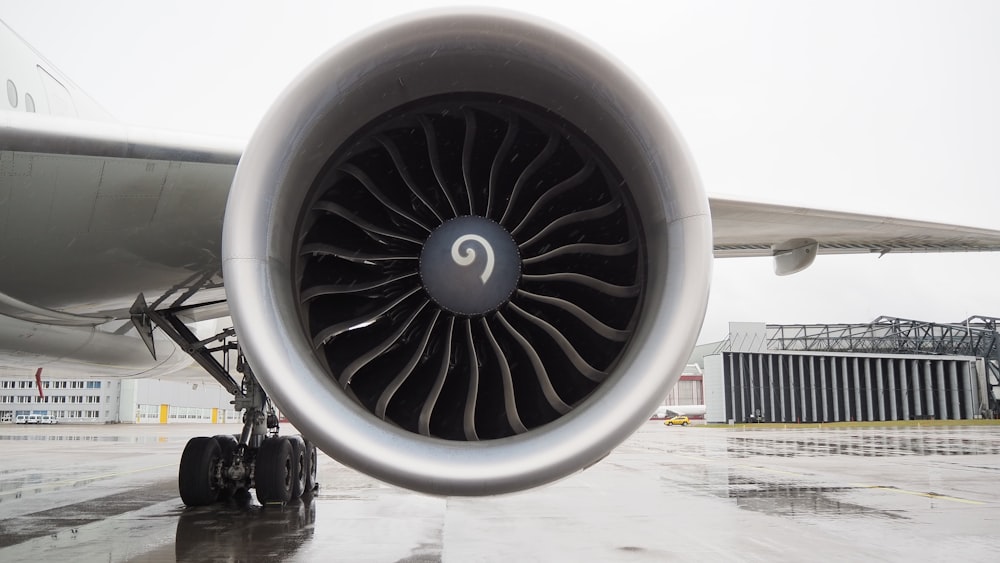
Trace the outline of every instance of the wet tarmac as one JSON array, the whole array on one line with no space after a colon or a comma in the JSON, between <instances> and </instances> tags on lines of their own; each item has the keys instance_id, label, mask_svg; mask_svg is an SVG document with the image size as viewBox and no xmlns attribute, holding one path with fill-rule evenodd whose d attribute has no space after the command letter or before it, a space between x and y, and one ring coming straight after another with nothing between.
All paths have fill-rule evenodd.
<instances>
[{"instance_id":1,"label":"wet tarmac","mask_svg":"<svg viewBox=\"0 0 1000 563\"><path fill-rule=\"evenodd\" d=\"M553 485L527 492L491 498L439 498L412 493L382 484L321 456L319 493L286 506L263 508L247 495L213 507L185 509L176 492L176 470L181 451L189 436L238 432L238 426L175 425L161 426L0 426L0 561L489 561L732 561L879 560L996 561L1000 553L1000 426L891 427L767 430L666 427L652 420L600 464Z\"/></svg>"}]
</instances>

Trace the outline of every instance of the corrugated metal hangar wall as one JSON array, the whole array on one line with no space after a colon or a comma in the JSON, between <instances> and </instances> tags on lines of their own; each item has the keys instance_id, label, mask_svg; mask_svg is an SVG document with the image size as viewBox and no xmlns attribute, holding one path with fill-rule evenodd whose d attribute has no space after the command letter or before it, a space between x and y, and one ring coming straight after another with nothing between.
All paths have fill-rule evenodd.
<instances>
[{"instance_id":1,"label":"corrugated metal hangar wall","mask_svg":"<svg viewBox=\"0 0 1000 563\"><path fill-rule=\"evenodd\" d=\"M960 355L887 354L829 351L773 350L775 327L757 323L732 323L730 337L720 353L706 356L704 381L707 421L712 422L823 422L977 418L991 411L990 392L995 391L990 383L988 358Z\"/></svg>"},{"instance_id":2,"label":"corrugated metal hangar wall","mask_svg":"<svg viewBox=\"0 0 1000 563\"><path fill-rule=\"evenodd\" d=\"M707 419L712 422L763 420L767 422L821 422L975 418L980 410L977 358L967 357L883 356L779 352L726 352L706 358L705 386Z\"/></svg>"}]
</instances>

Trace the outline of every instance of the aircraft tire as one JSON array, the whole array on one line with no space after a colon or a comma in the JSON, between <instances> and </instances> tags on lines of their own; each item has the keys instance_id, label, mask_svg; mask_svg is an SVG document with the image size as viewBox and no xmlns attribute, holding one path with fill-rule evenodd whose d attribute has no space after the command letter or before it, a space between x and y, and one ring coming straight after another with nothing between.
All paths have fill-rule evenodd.
<instances>
[{"instance_id":1,"label":"aircraft tire","mask_svg":"<svg viewBox=\"0 0 1000 563\"><path fill-rule=\"evenodd\" d=\"M202 506L212 504L218 500L219 492L213 474L221 458L221 450L219 444L214 438L206 437L197 437L189 440L182 454L179 468L178 481L180 495L185 505L190 506Z\"/></svg>"},{"instance_id":2,"label":"aircraft tire","mask_svg":"<svg viewBox=\"0 0 1000 563\"><path fill-rule=\"evenodd\" d=\"M307 440L303 439L305 444L306 452L305 458L306 464L306 469L304 479L306 492L313 492L317 487L318 483L317 476L318 453L316 445Z\"/></svg>"},{"instance_id":3,"label":"aircraft tire","mask_svg":"<svg viewBox=\"0 0 1000 563\"><path fill-rule=\"evenodd\" d=\"M291 496L294 478L294 465L292 461L292 444L284 437L267 438L258 450L255 468L255 484L257 500L262 504L279 503L285 503L291 500Z\"/></svg>"},{"instance_id":4,"label":"aircraft tire","mask_svg":"<svg viewBox=\"0 0 1000 563\"><path fill-rule=\"evenodd\" d=\"M306 444L301 436L290 436L283 438L291 443L292 451L292 468L293 470L291 499L299 498L307 490L305 480L308 470L307 453Z\"/></svg>"}]
</instances>

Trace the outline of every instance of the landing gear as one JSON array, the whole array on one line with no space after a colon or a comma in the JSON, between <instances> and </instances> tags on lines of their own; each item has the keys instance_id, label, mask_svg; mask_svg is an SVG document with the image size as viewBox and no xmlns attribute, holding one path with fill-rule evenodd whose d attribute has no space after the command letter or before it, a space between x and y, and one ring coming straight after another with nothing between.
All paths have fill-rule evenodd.
<instances>
[{"instance_id":1,"label":"landing gear","mask_svg":"<svg viewBox=\"0 0 1000 563\"><path fill-rule=\"evenodd\" d=\"M278 419L264 392L241 357L237 369L245 375L234 404L245 411L243 432L237 437L227 435L194 438L186 445L179 472L179 486L183 502L189 506L203 506L231 496L237 491L255 489L258 501L264 505L286 503L316 489L316 447L299 436L279 436Z\"/></svg>"},{"instance_id":2,"label":"landing gear","mask_svg":"<svg viewBox=\"0 0 1000 563\"><path fill-rule=\"evenodd\" d=\"M229 328L210 338L199 340L184 323L181 314L202 307L219 307L224 301L160 310L150 309L140 293L131 309L132 322L155 359L156 355L152 333L154 326L159 328L184 350L232 395L235 409L244 411L242 433L237 436L224 435L193 438L187 444L182 455L178 476L179 489L183 502L189 506L203 506L231 497L237 491L255 489L260 504L286 503L316 489L316 447L300 436L279 437L278 417L266 393L258 382L235 340L235 331ZM235 371L242 374L242 382L237 382L230 373L230 357L235 352Z\"/></svg>"},{"instance_id":3,"label":"landing gear","mask_svg":"<svg viewBox=\"0 0 1000 563\"><path fill-rule=\"evenodd\" d=\"M315 491L317 449L299 436L266 437L259 449L238 448L235 437L224 435L213 437L197 437L189 441L182 455L179 472L179 488L182 500L187 506L205 506L231 497L239 490L255 489L258 501L263 505L285 503Z\"/></svg>"}]
</instances>

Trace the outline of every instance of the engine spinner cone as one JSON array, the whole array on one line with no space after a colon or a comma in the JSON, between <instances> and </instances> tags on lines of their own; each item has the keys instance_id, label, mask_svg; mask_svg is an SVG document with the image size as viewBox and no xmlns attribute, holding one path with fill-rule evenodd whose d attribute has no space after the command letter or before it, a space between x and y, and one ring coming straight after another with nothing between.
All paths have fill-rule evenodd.
<instances>
[{"instance_id":1,"label":"engine spinner cone","mask_svg":"<svg viewBox=\"0 0 1000 563\"><path fill-rule=\"evenodd\" d=\"M423 285L430 298L443 309L457 315L468 317L480 316L493 311L506 303L516 289L521 275L521 257L517 246L508 231L492 220L478 216L462 216L444 222L428 236L421 252L419 270Z\"/></svg>"}]
</instances>

